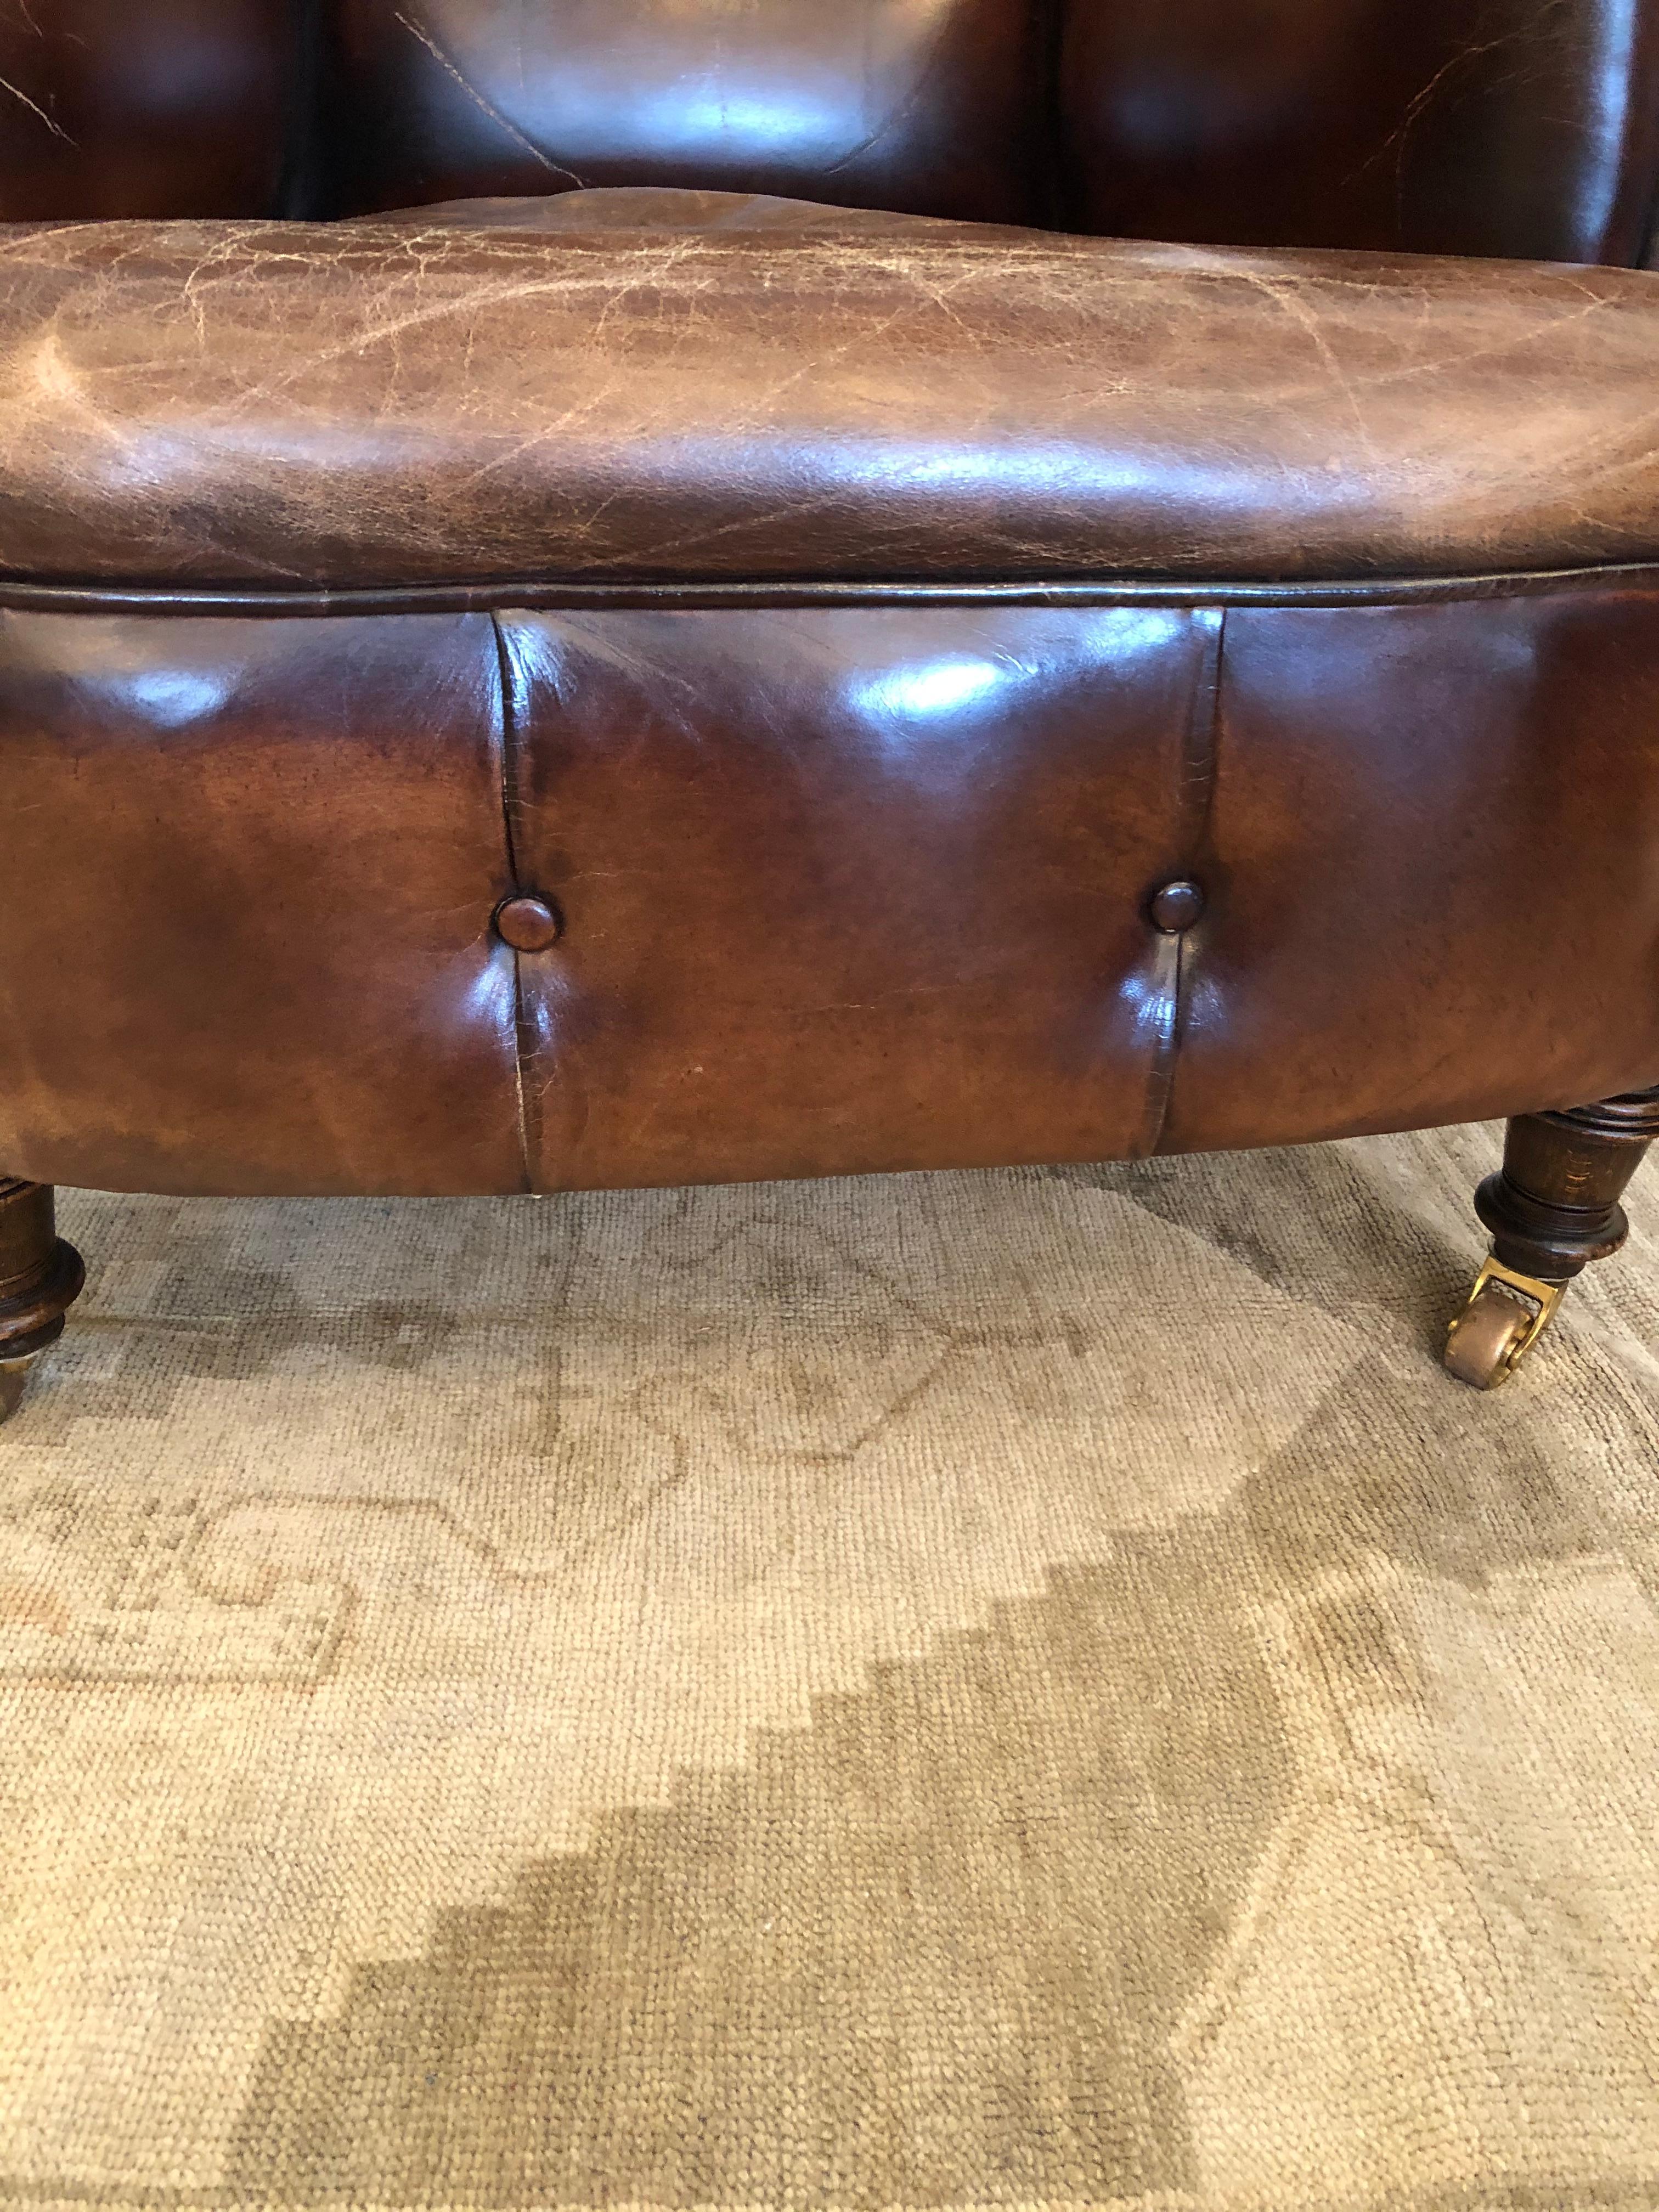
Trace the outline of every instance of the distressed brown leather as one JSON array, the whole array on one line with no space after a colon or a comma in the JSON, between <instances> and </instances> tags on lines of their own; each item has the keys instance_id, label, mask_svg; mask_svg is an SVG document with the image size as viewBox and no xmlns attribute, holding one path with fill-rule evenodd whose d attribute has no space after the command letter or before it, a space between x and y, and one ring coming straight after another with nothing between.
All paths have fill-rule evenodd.
<instances>
[{"instance_id":1,"label":"distressed brown leather","mask_svg":"<svg viewBox=\"0 0 1659 2212\"><path fill-rule=\"evenodd\" d=\"M1659 451L1652 430L1659 291L1646 273L1315 253L1254 254L920 224L904 234L533 233L497 228L132 226L15 231L0 240L0 572L15 577L345 585L560 579L951 579L1136 575L1288 578L1466 574L1659 556Z\"/></svg>"},{"instance_id":2,"label":"distressed brown leather","mask_svg":"<svg viewBox=\"0 0 1659 2212\"><path fill-rule=\"evenodd\" d=\"M39 1180L161 1191L426 1192L515 1188L519 1176L513 958L490 935L489 914L507 887L497 745L499 678L488 617L314 622L145 621L0 611L0 777L8 826L0 911L0 1158Z\"/></svg>"},{"instance_id":3,"label":"distressed brown leather","mask_svg":"<svg viewBox=\"0 0 1659 2212\"><path fill-rule=\"evenodd\" d=\"M1206 915L1191 933L1182 1034L1163 1147L1183 1151L1475 1120L1509 1112L1528 1094L1556 1106L1602 1098L1659 1080L1659 576L1651 574L1431 603L1232 610L1225 623L1211 802L1190 869L1211 890Z\"/></svg>"},{"instance_id":4,"label":"distressed brown leather","mask_svg":"<svg viewBox=\"0 0 1659 2212\"><path fill-rule=\"evenodd\" d=\"M937 1164L1116 1156L1149 1147L1157 1135L1154 1072L1164 1052L1156 1010L1175 952L1141 909L1180 856L1185 732L1212 654L1213 617L1182 611L889 610L506 615L519 871L561 902L566 933L555 952L520 962L526 1007L527 1140L541 1187L719 1181Z\"/></svg>"},{"instance_id":5,"label":"distressed brown leather","mask_svg":"<svg viewBox=\"0 0 1659 2212\"><path fill-rule=\"evenodd\" d=\"M1609 1095L1659 1070L1659 748L1631 749L1629 726L1659 726L1659 584L1471 599L1415 608L810 611L507 616L520 872L562 902L567 932L556 951L521 963L534 1180L548 1188L1096 1158L1310 1139ZM1204 918L1177 939L1153 926L1149 902L1171 879L1199 883ZM1544 888L1527 874L1545 820L1566 864ZM1478 851L1471 851L1467 791L1491 781L1497 794ZM1528 943L1548 944L1554 988L1534 988ZM1473 673L1496 678L1471 710L1457 706Z\"/></svg>"},{"instance_id":6,"label":"distressed brown leather","mask_svg":"<svg viewBox=\"0 0 1659 2212\"><path fill-rule=\"evenodd\" d=\"M475 1192L1077 1158L1304 1139L1574 1103L1659 1081L1659 285L1638 262L1659 176L1652 0L1483 1L1029 7L1004 0L855 0L841 11L706 0L325 0L291 16L252 0L115 13L0 0L0 94L23 118L0 168L0 1174L168 1191ZM361 221L231 221L283 208Z\"/></svg>"},{"instance_id":7,"label":"distressed brown leather","mask_svg":"<svg viewBox=\"0 0 1659 2212\"><path fill-rule=\"evenodd\" d=\"M1659 1070L1659 751L1638 734L1659 725L1659 574L1364 606L837 607L182 620L13 612L0 618L0 775L9 803L9 871L0 905L0 1160L34 1178L176 1190L487 1192L1089 1158L1305 1139L1561 1103L1629 1088ZM540 896L562 920L556 942L514 959L490 921L512 891ZM1200 887L1202 917L1177 935L1155 926L1155 893L1174 880Z\"/></svg>"},{"instance_id":8,"label":"distressed brown leather","mask_svg":"<svg viewBox=\"0 0 1659 2212\"><path fill-rule=\"evenodd\" d=\"M1332 246L1631 263L1638 257L1659 179L1659 50L1650 0L850 0L838 9L783 0L757 8L664 0L329 0L319 31L336 92L322 130L325 177L313 212L339 212L464 196L558 192L575 186L651 183L718 186L981 220L1048 219L1071 229L1222 244Z\"/></svg>"}]
</instances>

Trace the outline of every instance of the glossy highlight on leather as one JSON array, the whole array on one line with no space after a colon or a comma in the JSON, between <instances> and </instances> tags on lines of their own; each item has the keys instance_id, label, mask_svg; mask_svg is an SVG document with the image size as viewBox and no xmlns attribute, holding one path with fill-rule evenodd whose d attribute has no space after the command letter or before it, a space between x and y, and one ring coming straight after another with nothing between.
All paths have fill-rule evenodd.
<instances>
[{"instance_id":1,"label":"glossy highlight on leather","mask_svg":"<svg viewBox=\"0 0 1659 2212\"><path fill-rule=\"evenodd\" d=\"M1651 424L1659 295L1646 272L1316 252L1273 253L1089 240L912 218L869 235L863 220L656 229L634 192L613 227L606 193L589 194L580 229L428 224L94 226L0 233L0 355L9 361L8 466L0 489L0 574L18 580L389 588L442 581L992 580L1146 577L1328 580L1588 566L1659 556L1659 459ZM282 374L272 375L271 330L283 331Z\"/></svg>"},{"instance_id":2,"label":"glossy highlight on leather","mask_svg":"<svg viewBox=\"0 0 1659 2212\"><path fill-rule=\"evenodd\" d=\"M810 195L829 202L1000 222L1033 212L1043 45L1040 10L1004 0L846 0L833 8L789 0L762 9L720 3L688 8L672 0L548 0L520 9L459 0L337 0L333 15L335 206L344 211L465 196L544 194L581 186L658 184Z\"/></svg>"},{"instance_id":3,"label":"glossy highlight on leather","mask_svg":"<svg viewBox=\"0 0 1659 2212\"><path fill-rule=\"evenodd\" d=\"M1659 1049L1659 466L1652 429L1659 293L1640 261L1659 179L1658 0L1323 3L979 0L234 0L0 9L0 780L9 813L0 908L0 1174L177 1192L517 1191L1143 1155L1566 1108L1653 1085Z\"/></svg>"},{"instance_id":4,"label":"glossy highlight on leather","mask_svg":"<svg viewBox=\"0 0 1659 2212\"><path fill-rule=\"evenodd\" d=\"M287 623L116 620L0 614L0 772L11 823L0 927L0 1157L37 1180L172 1191L434 1192L520 1188L513 955L493 937L490 915L508 890L495 739L498 681L490 619L477 616Z\"/></svg>"},{"instance_id":5,"label":"glossy highlight on leather","mask_svg":"<svg viewBox=\"0 0 1659 2212\"><path fill-rule=\"evenodd\" d=\"M1659 11L1650 0L89 0L9 1L0 24L0 221L137 216L336 216L415 204L653 185L802 197L831 205L1216 245L1310 246L1623 264L1642 261L1659 190Z\"/></svg>"},{"instance_id":6,"label":"glossy highlight on leather","mask_svg":"<svg viewBox=\"0 0 1659 2212\"><path fill-rule=\"evenodd\" d=\"M0 614L0 759L15 824L0 923L0 1158L33 1179L169 1190L484 1191L721 1180L1296 1141L1378 1127L1459 1120L1636 1087L1659 1062L1659 756L1626 733L1659 722L1659 582L1651 578L1388 606L851 607L204 618ZM558 917L515 958L501 925L505 900ZM1474 844L1465 793L1492 790ZM1553 874L1536 879L1539 823L1547 823Z\"/></svg>"}]
</instances>

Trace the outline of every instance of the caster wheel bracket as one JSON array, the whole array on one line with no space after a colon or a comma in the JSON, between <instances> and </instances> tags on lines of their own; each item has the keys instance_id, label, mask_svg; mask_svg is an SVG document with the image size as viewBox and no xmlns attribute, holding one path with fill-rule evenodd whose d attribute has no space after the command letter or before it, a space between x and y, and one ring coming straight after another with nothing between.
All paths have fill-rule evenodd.
<instances>
[{"instance_id":1,"label":"caster wheel bracket","mask_svg":"<svg viewBox=\"0 0 1659 2212\"><path fill-rule=\"evenodd\" d=\"M1523 1273L1489 1257L1480 1270L1466 1304L1450 1325L1443 1361L1452 1375L1478 1389L1495 1389L1508 1380L1553 1320L1567 1285L1566 1280L1551 1281Z\"/></svg>"}]
</instances>

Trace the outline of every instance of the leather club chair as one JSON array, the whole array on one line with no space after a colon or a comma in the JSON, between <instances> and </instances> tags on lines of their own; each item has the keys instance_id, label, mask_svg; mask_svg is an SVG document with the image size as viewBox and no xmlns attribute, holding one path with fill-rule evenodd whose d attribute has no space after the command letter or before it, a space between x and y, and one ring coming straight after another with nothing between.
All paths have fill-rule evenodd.
<instances>
[{"instance_id":1,"label":"leather club chair","mask_svg":"<svg viewBox=\"0 0 1659 2212\"><path fill-rule=\"evenodd\" d=\"M53 1182L183 1194L490 1194L1102 1158L1288 1143L1510 1115L1507 1159L1476 1200L1496 1246L1449 1342L1453 1372L1486 1385L1509 1372L1578 1269L1621 1241L1620 1191L1659 1123L1659 294L1644 268L1659 182L1659 0L0 0L0 1374L11 1402L82 1279L52 1223Z\"/></svg>"}]
</instances>

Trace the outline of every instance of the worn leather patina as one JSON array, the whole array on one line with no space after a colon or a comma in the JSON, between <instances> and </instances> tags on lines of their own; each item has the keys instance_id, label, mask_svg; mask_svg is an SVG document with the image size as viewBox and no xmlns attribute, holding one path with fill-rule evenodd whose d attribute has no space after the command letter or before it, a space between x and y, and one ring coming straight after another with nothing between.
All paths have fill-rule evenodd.
<instances>
[{"instance_id":1,"label":"worn leather patina","mask_svg":"<svg viewBox=\"0 0 1659 2212\"><path fill-rule=\"evenodd\" d=\"M0 895L0 1170L15 1177L179 1191L437 1193L707 1181L1259 1145L1580 1103L1659 1079L1659 287L1642 264L1659 173L1653 6L1386 8L1030 7L990 0L737 9L643 0L158 8L138 21L81 0L54 19L3 17L0 273L0 754L9 859Z\"/></svg>"},{"instance_id":2,"label":"worn leather patina","mask_svg":"<svg viewBox=\"0 0 1659 2212\"><path fill-rule=\"evenodd\" d=\"M451 580L971 580L1139 577L1339 580L1565 567L1659 556L1659 450L1653 434L1659 292L1645 272L1390 257L1148 246L923 222L862 223L741 203L705 228L637 227L641 194L626 193L625 227L606 227L604 194L584 194L583 228L431 225L76 227L0 235L0 347L9 401L0 438L0 573L21 580L397 586Z\"/></svg>"},{"instance_id":3,"label":"worn leather patina","mask_svg":"<svg viewBox=\"0 0 1659 2212\"><path fill-rule=\"evenodd\" d=\"M14 837L0 922L0 1157L39 1180L188 1190L441 1192L665 1182L1107 1156L1279 1141L1467 1118L1627 1088L1659 1066L1659 571L1610 583L1471 587L1409 603L856 605L165 617L19 609L0 615L0 739ZM555 903L557 939L514 958L491 920L515 890ZM1156 892L1183 880L1203 887L1202 912L1177 933L1158 927ZM1469 790L1486 794L1474 845Z\"/></svg>"}]
</instances>

